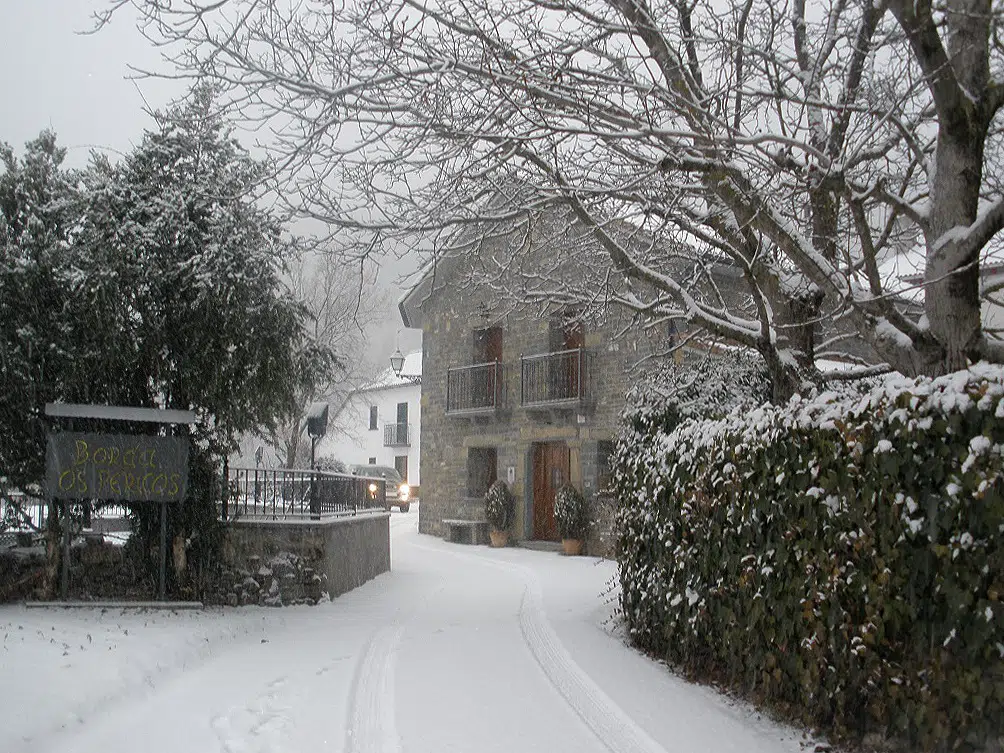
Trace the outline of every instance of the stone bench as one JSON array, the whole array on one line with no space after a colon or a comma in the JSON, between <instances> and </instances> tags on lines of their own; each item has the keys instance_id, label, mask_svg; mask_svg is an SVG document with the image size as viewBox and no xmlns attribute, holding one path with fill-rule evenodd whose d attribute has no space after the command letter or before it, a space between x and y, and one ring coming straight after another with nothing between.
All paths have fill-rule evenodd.
<instances>
[{"instance_id":1,"label":"stone bench","mask_svg":"<svg viewBox=\"0 0 1004 753\"><path fill-rule=\"evenodd\" d=\"M452 543L473 544L483 544L488 542L488 522L483 520L445 519L441 522L447 527L446 540Z\"/></svg>"}]
</instances>

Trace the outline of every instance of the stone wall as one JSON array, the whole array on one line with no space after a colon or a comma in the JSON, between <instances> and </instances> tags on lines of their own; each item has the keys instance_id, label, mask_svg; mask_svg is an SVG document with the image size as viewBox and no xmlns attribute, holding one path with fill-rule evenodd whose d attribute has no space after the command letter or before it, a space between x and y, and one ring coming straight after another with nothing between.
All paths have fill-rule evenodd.
<instances>
[{"instance_id":1,"label":"stone wall","mask_svg":"<svg viewBox=\"0 0 1004 753\"><path fill-rule=\"evenodd\" d=\"M273 569L270 565L280 559L291 563L289 572L300 580L312 581L314 574L323 584L323 589L331 598L347 592L390 569L389 514L381 511L329 519L272 521L240 520L228 523L224 553L224 558L229 569L255 579L262 567ZM257 587L262 590L271 589L271 572Z\"/></svg>"},{"instance_id":2,"label":"stone wall","mask_svg":"<svg viewBox=\"0 0 1004 753\"><path fill-rule=\"evenodd\" d=\"M590 501L590 527L585 547L585 553L590 555L611 558L615 556L616 535L614 529L616 506L616 499L611 493L598 493Z\"/></svg>"},{"instance_id":3,"label":"stone wall","mask_svg":"<svg viewBox=\"0 0 1004 753\"><path fill-rule=\"evenodd\" d=\"M227 524L222 561L192 582L196 574L191 572L182 585L174 584L169 564L169 586L171 598L200 599L209 604L280 606L301 603L317 603L320 599L345 593L390 569L389 513L377 511L318 521L233 521ZM159 561L156 548L148 554L102 540L101 535L91 533L73 543L69 565L69 599L151 600L157 597L156 571ZM44 545L0 551L0 602L43 597L41 586L45 559ZM140 563L136 556L149 560Z\"/></svg>"}]
</instances>

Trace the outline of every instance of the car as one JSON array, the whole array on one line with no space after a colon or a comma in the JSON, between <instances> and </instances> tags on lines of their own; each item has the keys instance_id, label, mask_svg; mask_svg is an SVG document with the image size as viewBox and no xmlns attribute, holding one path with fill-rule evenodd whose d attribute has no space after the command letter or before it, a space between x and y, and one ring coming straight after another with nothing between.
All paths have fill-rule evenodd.
<instances>
[{"instance_id":1,"label":"car","mask_svg":"<svg viewBox=\"0 0 1004 753\"><path fill-rule=\"evenodd\" d=\"M385 480L385 509L389 510L393 507L398 507L401 512L408 512L410 508L410 487L395 468L386 466L370 465L352 465L351 474L358 476L377 478ZM370 491L371 495L375 494L378 488L377 484L370 484Z\"/></svg>"}]
</instances>

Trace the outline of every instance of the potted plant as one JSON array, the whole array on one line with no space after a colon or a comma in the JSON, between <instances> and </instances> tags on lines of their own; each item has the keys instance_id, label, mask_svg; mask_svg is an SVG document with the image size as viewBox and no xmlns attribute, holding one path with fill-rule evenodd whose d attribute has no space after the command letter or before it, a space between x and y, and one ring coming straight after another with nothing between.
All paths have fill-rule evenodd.
<instances>
[{"instance_id":1,"label":"potted plant","mask_svg":"<svg viewBox=\"0 0 1004 753\"><path fill-rule=\"evenodd\" d=\"M554 511L556 523L561 536L564 553L568 555L577 555L581 553L583 545L588 529L588 513L585 500L580 492L573 486L567 484L559 488L555 500Z\"/></svg>"},{"instance_id":2,"label":"potted plant","mask_svg":"<svg viewBox=\"0 0 1004 753\"><path fill-rule=\"evenodd\" d=\"M515 498L504 481L500 480L495 480L488 489L485 496L485 517L490 526L491 543L493 547L505 547L508 541L509 529L513 522L515 514Z\"/></svg>"}]
</instances>

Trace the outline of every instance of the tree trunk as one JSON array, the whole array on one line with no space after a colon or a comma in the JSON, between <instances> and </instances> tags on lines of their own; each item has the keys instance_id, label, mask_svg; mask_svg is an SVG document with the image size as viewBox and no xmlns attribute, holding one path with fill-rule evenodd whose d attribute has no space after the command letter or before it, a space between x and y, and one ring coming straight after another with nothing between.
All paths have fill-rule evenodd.
<instances>
[{"instance_id":1,"label":"tree trunk","mask_svg":"<svg viewBox=\"0 0 1004 753\"><path fill-rule=\"evenodd\" d=\"M784 404L794 395L800 392L808 380L808 374L801 371L793 360L784 358L775 347L766 347L759 350L765 361L772 388L771 402L778 405Z\"/></svg>"},{"instance_id":2,"label":"tree trunk","mask_svg":"<svg viewBox=\"0 0 1004 753\"><path fill-rule=\"evenodd\" d=\"M46 561L43 579L43 593L45 598L52 599L56 597L59 581L63 550L62 545L62 522L58 510L58 503L50 500L48 507L46 530Z\"/></svg>"},{"instance_id":3,"label":"tree trunk","mask_svg":"<svg viewBox=\"0 0 1004 753\"><path fill-rule=\"evenodd\" d=\"M926 232L925 309L932 334L944 347L941 362L932 364L937 371L945 373L964 368L981 335L981 317L979 291L979 250L960 248L959 238L954 238L950 233L972 224L976 218L981 184L985 130L977 127L963 128L941 126L937 145L935 175L931 182L930 217Z\"/></svg>"},{"instance_id":4,"label":"tree trunk","mask_svg":"<svg viewBox=\"0 0 1004 753\"><path fill-rule=\"evenodd\" d=\"M772 403L783 404L802 389L805 382L815 382L818 372L815 366L815 347L820 309L824 298L823 292L811 284L797 290L788 287L774 275L764 275L757 282L769 300L773 317L771 328L775 339L758 342L756 347L765 361L772 387Z\"/></svg>"},{"instance_id":5,"label":"tree trunk","mask_svg":"<svg viewBox=\"0 0 1004 753\"><path fill-rule=\"evenodd\" d=\"M295 468L296 466L301 435L300 428L300 420L296 417L290 426L289 433L286 443L286 468Z\"/></svg>"},{"instance_id":6,"label":"tree trunk","mask_svg":"<svg viewBox=\"0 0 1004 753\"><path fill-rule=\"evenodd\" d=\"M179 533L173 539L172 546L173 566L176 578L180 583L184 578L187 567L187 554L185 536Z\"/></svg>"}]
</instances>

